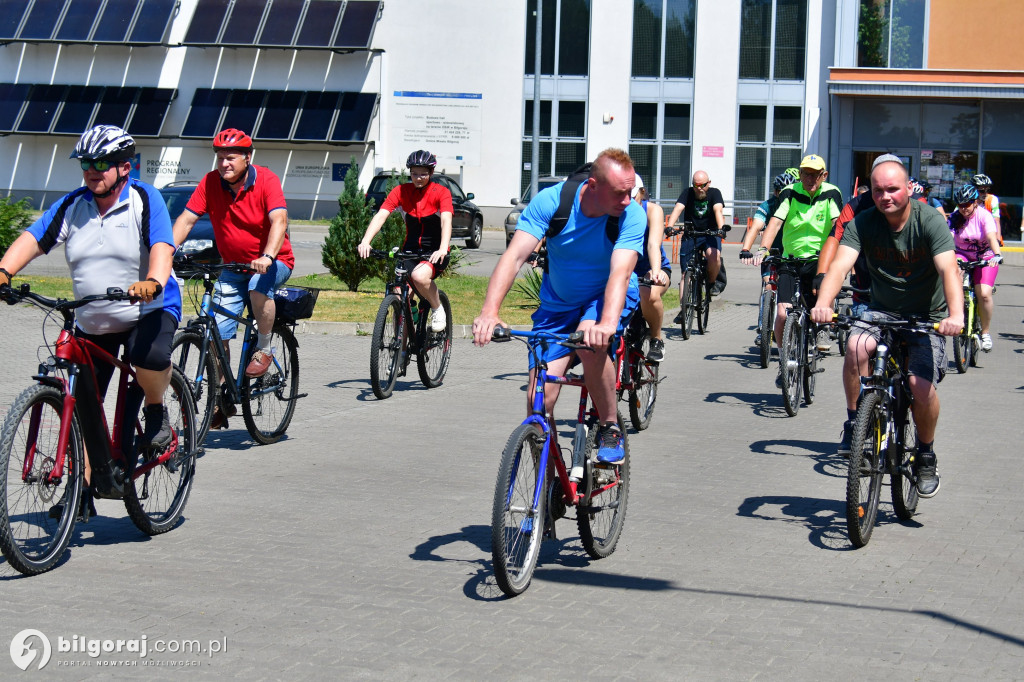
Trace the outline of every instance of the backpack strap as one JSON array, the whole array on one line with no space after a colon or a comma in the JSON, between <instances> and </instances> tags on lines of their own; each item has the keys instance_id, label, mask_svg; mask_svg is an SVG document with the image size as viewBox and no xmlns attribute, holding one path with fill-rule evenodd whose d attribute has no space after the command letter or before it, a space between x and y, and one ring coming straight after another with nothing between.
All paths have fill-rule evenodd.
<instances>
[{"instance_id":1,"label":"backpack strap","mask_svg":"<svg viewBox=\"0 0 1024 682\"><path fill-rule=\"evenodd\" d=\"M548 228L544 236L549 239L557 235L565 228L580 187L589 177L592 163L588 162L574 171L567 179L561 188L558 208L550 220ZM621 223L625 216L625 211L618 218L611 216L607 217L605 233L612 245L616 242L621 230Z\"/></svg>"}]
</instances>

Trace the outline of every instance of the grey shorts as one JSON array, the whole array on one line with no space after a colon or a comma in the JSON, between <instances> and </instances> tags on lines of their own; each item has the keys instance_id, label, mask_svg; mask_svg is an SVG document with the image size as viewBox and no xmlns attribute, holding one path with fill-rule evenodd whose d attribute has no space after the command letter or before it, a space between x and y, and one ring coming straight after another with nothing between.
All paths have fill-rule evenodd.
<instances>
[{"instance_id":1,"label":"grey shorts","mask_svg":"<svg viewBox=\"0 0 1024 682\"><path fill-rule=\"evenodd\" d=\"M945 337L935 333L926 333L906 331L899 331L898 336L906 342L908 350L907 374L920 377L934 384L939 383L945 375L947 363L945 353ZM871 326L871 322L877 320L899 320L900 316L880 311L867 310L860 316L861 320L851 326L850 333L851 338L860 334L870 334L877 342L878 338L877 328Z\"/></svg>"}]
</instances>

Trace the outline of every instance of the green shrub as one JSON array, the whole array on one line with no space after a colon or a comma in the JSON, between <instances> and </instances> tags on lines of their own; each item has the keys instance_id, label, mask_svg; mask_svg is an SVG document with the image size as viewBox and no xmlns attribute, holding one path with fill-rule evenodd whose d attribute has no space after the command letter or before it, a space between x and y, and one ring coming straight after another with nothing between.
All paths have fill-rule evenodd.
<instances>
[{"instance_id":1,"label":"green shrub","mask_svg":"<svg viewBox=\"0 0 1024 682\"><path fill-rule=\"evenodd\" d=\"M350 291L357 291L360 282L375 277L386 280L388 276L388 262L372 258L360 259L357 248L374 213L372 201L366 198L365 193L358 185L358 166L353 158L345 177L344 188L339 198L339 212L332 221L322 249L322 262L329 272L345 284ZM393 213L373 241L374 248L387 250L400 245L404 236L404 224L400 213ZM388 182L388 191L398 183L395 179Z\"/></svg>"},{"instance_id":2,"label":"green shrub","mask_svg":"<svg viewBox=\"0 0 1024 682\"><path fill-rule=\"evenodd\" d=\"M27 198L14 202L8 197L0 197L0 258L22 232L32 224L32 208Z\"/></svg>"}]
</instances>

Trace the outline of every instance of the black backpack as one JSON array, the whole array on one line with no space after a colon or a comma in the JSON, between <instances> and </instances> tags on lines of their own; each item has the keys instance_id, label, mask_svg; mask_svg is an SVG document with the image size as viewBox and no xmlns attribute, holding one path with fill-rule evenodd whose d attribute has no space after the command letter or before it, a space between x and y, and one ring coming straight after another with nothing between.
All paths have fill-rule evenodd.
<instances>
[{"instance_id":1,"label":"black backpack","mask_svg":"<svg viewBox=\"0 0 1024 682\"><path fill-rule=\"evenodd\" d=\"M550 221L545 237L549 239L559 234L566 225L577 194L581 185L588 180L593 163L589 162L574 171L565 181L560 192L559 206ZM620 225L625 216L625 211L618 218L611 216L607 217L605 233L612 245L616 242L620 232Z\"/></svg>"}]
</instances>

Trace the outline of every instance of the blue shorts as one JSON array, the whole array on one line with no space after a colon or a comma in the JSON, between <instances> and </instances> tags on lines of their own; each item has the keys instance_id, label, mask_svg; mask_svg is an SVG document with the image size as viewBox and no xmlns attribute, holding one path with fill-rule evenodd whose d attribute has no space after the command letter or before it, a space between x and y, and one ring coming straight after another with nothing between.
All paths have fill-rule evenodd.
<instances>
[{"instance_id":1,"label":"blue shorts","mask_svg":"<svg viewBox=\"0 0 1024 682\"><path fill-rule=\"evenodd\" d=\"M250 291L255 291L273 299L273 292L288 280L292 271L282 261L276 260L265 274L244 274L227 271L222 272L215 285L214 303L241 317ZM235 339L238 323L234 319L218 314L215 318L222 340Z\"/></svg>"},{"instance_id":2,"label":"blue shorts","mask_svg":"<svg viewBox=\"0 0 1024 682\"><path fill-rule=\"evenodd\" d=\"M907 373L921 378L933 384L939 383L946 373L945 338L937 334L902 331L897 334L906 342L908 350ZM850 333L851 342L856 335L869 334L878 341L877 328L871 326L871 322L878 320L899 320L899 316L887 312L868 309L860 315L860 321L851 326Z\"/></svg>"},{"instance_id":3,"label":"blue shorts","mask_svg":"<svg viewBox=\"0 0 1024 682\"><path fill-rule=\"evenodd\" d=\"M590 320L599 321L603 305L603 296L577 309L566 311L550 311L545 309L542 304L532 316L534 331L544 331L562 334L569 334L576 330L582 321ZM625 302L619 320L617 334L623 334L633 313L639 305L639 289L632 283L627 289ZM547 363L568 355L574 351L560 344L550 344L542 356ZM530 354L530 369L534 369L534 358ZM614 350L614 344L610 347Z\"/></svg>"}]
</instances>

